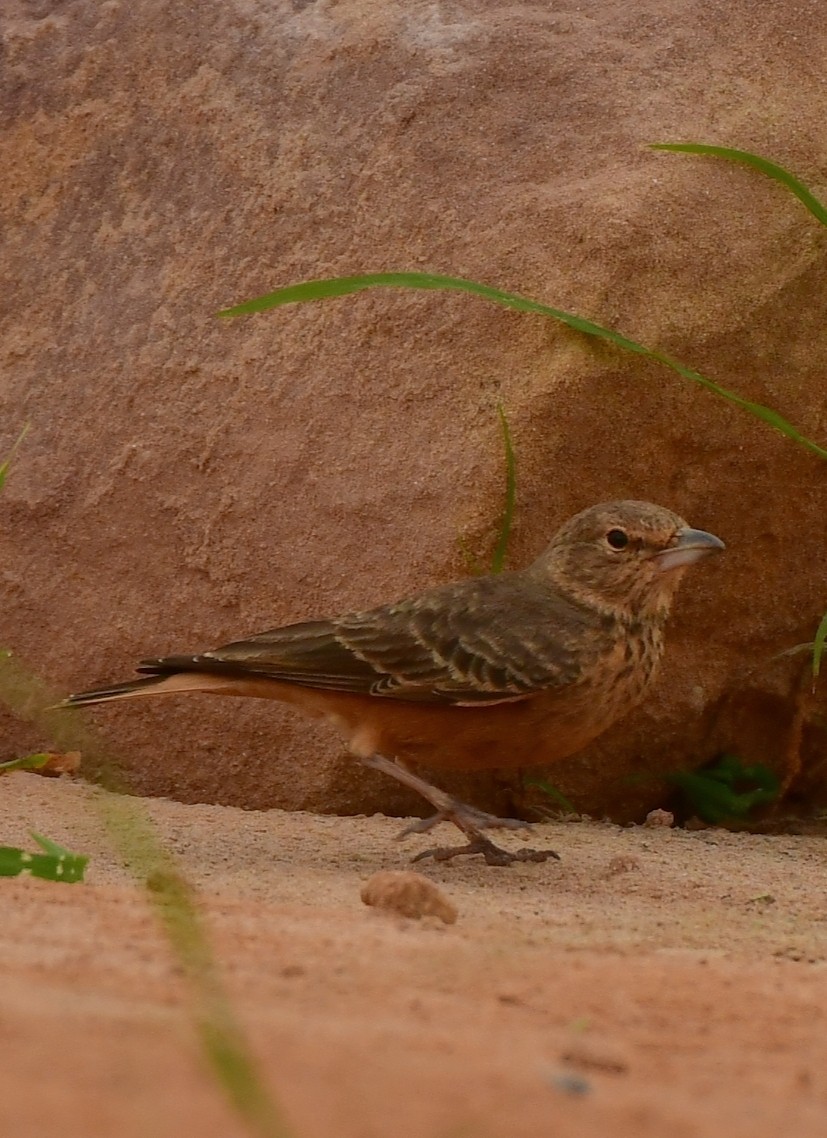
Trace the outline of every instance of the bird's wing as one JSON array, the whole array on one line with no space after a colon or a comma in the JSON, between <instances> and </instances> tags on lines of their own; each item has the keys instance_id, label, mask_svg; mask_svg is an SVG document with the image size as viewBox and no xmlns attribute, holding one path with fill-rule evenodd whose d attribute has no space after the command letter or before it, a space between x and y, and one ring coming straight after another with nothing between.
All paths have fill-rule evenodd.
<instances>
[{"instance_id":1,"label":"bird's wing","mask_svg":"<svg viewBox=\"0 0 827 1138\"><path fill-rule=\"evenodd\" d=\"M476 579L430 591L411 600L326 621L315 621L280 627L191 658L148 662L139 670L152 671L166 664L264 677L318 689L432 703L479 706L524 698L534 692L575 682L581 671L584 613L561 598L516 573Z\"/></svg>"}]
</instances>

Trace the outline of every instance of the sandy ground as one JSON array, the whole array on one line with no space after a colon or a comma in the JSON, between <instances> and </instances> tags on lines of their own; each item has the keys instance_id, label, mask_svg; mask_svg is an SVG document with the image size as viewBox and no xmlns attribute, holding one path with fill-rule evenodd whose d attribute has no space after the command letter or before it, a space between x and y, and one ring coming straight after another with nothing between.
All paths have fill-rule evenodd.
<instances>
[{"instance_id":1,"label":"sandy ground","mask_svg":"<svg viewBox=\"0 0 827 1138\"><path fill-rule=\"evenodd\" d=\"M406 1136L432 1138L556 1135L682 1138L824 1136L827 1123L827 932L824 892L826 850L822 839L563 823L538 826L532 844L554 846L563 860L501 869L470 862L423 867L460 911L456 925L391 917L362 905L359 887L377 869L402 869L425 837L393 843L399 820L252 812L152 799L144 805L197 890L238 1012L296 1138ZM62 1138L232 1136L245 1134L209 1078L196 1047L184 986L142 893L117 864L92 801L102 795L80 784L17 773L4 779L4 844L30 844L30 827L93 857L85 884L68 885L21 878L1 880L3 980L0 984L0 1134L17 1138L61 1132Z\"/></svg>"}]
</instances>

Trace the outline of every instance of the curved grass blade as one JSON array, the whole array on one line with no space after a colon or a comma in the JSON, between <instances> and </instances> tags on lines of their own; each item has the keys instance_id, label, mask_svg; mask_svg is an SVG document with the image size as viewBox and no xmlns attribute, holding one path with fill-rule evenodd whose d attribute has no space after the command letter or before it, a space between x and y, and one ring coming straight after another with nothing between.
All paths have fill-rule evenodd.
<instances>
[{"instance_id":1,"label":"curved grass blade","mask_svg":"<svg viewBox=\"0 0 827 1138\"><path fill-rule=\"evenodd\" d=\"M0 490L5 483L10 467L13 458L28 432L30 424L26 423L5 458L0 463Z\"/></svg>"},{"instance_id":2,"label":"curved grass blade","mask_svg":"<svg viewBox=\"0 0 827 1138\"><path fill-rule=\"evenodd\" d=\"M0 763L0 775L17 770L36 770L46 766L49 761L49 755L45 753L38 753L6 761Z\"/></svg>"},{"instance_id":3,"label":"curved grass blade","mask_svg":"<svg viewBox=\"0 0 827 1138\"><path fill-rule=\"evenodd\" d=\"M491 573L501 573L504 568L516 505L516 460L508 421L502 403L498 403L497 410L501 425L504 445L506 472L506 490L504 510L500 525L498 539L492 556Z\"/></svg>"},{"instance_id":4,"label":"curved grass blade","mask_svg":"<svg viewBox=\"0 0 827 1138\"><path fill-rule=\"evenodd\" d=\"M203 917L191 889L178 872L172 855L160 844L149 816L131 794L132 790L105 745L77 712L70 715L54 709L60 695L19 663L9 651L0 649L0 701L22 718L34 723L54 740L62 752L81 751L99 771L106 789L122 792L97 798L94 804L124 865L145 885L182 972L190 983L190 1005L201 1048L216 1082L251 1134L261 1138L292 1138L292 1130L285 1121L279 1103L272 1097L228 996L220 967L212 952ZM26 870L33 874L53 856L0 847L0 875L15 875ZM43 847L49 840L33 835ZM71 880L64 871L59 879Z\"/></svg>"},{"instance_id":5,"label":"curved grass blade","mask_svg":"<svg viewBox=\"0 0 827 1138\"><path fill-rule=\"evenodd\" d=\"M819 676L822 657L827 639L827 613L825 613L821 620L817 629L812 647L812 672L814 680Z\"/></svg>"},{"instance_id":6,"label":"curved grass blade","mask_svg":"<svg viewBox=\"0 0 827 1138\"><path fill-rule=\"evenodd\" d=\"M526 782L526 787L535 787L539 789L550 798L555 801L569 814L577 814L578 812L570 800L554 785L545 779L533 779Z\"/></svg>"},{"instance_id":7,"label":"curved grass blade","mask_svg":"<svg viewBox=\"0 0 827 1138\"><path fill-rule=\"evenodd\" d=\"M218 316L231 317L266 311L286 304L312 301L346 295L374 287L389 287L432 290L457 291L475 295L515 310L548 316L585 335L611 343L627 351L655 361L706 389L732 405L743 409L822 458L827 460L827 451L804 435L778 412L761 404L746 399L716 383L664 353L647 347L619 333L579 316L519 295L506 292L474 281L440 275L415 272L391 272L308 281L286 287L221 311Z\"/></svg>"},{"instance_id":8,"label":"curved grass blade","mask_svg":"<svg viewBox=\"0 0 827 1138\"><path fill-rule=\"evenodd\" d=\"M748 166L779 183L796 196L821 224L827 226L827 209L803 183L782 166L750 152L726 147L694 143L657 143L649 145L651 149L672 152L717 157Z\"/></svg>"},{"instance_id":9,"label":"curved grass blade","mask_svg":"<svg viewBox=\"0 0 827 1138\"><path fill-rule=\"evenodd\" d=\"M496 544L491 556L490 566L486 567L470 548L463 534L458 535L458 543L469 572L477 576L489 573L497 574L503 571L505 563L516 504L516 461L508 421L502 404L498 403L496 408L500 421L503 435L505 455L506 477L505 505L499 524Z\"/></svg>"},{"instance_id":10,"label":"curved grass blade","mask_svg":"<svg viewBox=\"0 0 827 1138\"><path fill-rule=\"evenodd\" d=\"M33 831L30 831L30 835L45 853L53 857L58 858L69 856L74 856L69 850L48 838Z\"/></svg>"}]
</instances>

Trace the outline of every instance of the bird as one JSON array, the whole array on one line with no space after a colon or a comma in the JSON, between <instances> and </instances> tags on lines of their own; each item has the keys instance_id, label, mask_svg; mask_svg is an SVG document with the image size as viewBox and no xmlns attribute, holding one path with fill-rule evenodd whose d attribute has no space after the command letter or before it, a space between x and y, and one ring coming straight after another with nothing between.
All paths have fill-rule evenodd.
<instances>
[{"instance_id":1,"label":"bird","mask_svg":"<svg viewBox=\"0 0 827 1138\"><path fill-rule=\"evenodd\" d=\"M654 679L663 652L664 626L686 568L725 547L713 533L693 528L672 510L645 501L623 500L590 506L563 523L543 552L525 568L469 578L432 588L396 602L331 618L290 623L193 655L174 655L141 661L137 678L68 696L58 707L76 708L131 699L194 692L275 699L330 722L344 736L350 753L367 767L383 772L423 795L436 813L411 824L398 836L429 831L440 822L453 822L465 836L466 845L425 849L413 859L449 860L460 855L480 854L492 866L557 857L553 850L504 850L487 837L486 830L529 828L523 820L497 817L462 802L433 785L411 767L474 771L544 766L577 752L642 702Z\"/></svg>"}]
</instances>

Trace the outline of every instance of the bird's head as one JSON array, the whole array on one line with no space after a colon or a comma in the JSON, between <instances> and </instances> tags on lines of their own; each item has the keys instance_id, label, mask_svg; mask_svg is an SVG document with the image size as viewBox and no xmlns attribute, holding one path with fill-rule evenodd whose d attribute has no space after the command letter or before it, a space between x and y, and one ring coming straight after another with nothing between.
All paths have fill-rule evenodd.
<instances>
[{"instance_id":1,"label":"bird's head","mask_svg":"<svg viewBox=\"0 0 827 1138\"><path fill-rule=\"evenodd\" d=\"M617 501L594 506L579 513L562 526L534 567L560 591L579 601L615 614L635 618L663 618L667 615L675 592L687 568L696 561L725 548L723 542L708 532L691 528L680 516L665 508L643 501Z\"/></svg>"}]
</instances>

